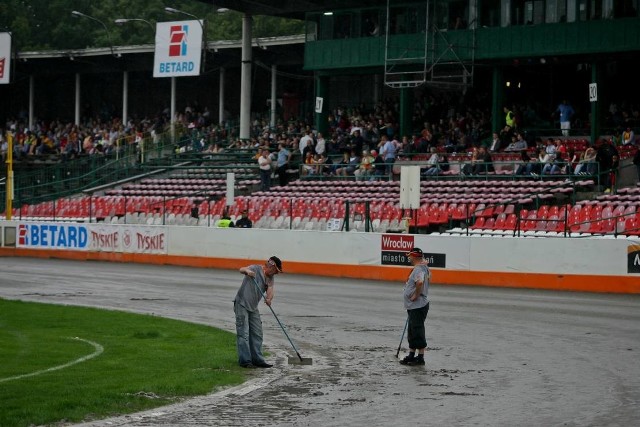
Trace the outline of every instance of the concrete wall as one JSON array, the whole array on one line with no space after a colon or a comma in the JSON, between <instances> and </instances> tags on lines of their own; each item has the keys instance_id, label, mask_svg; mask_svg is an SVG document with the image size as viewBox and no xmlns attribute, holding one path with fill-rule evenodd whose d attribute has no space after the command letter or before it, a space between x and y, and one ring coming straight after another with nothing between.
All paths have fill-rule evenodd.
<instances>
[{"instance_id":1,"label":"concrete wall","mask_svg":"<svg viewBox=\"0 0 640 427\"><path fill-rule=\"evenodd\" d=\"M529 238L453 236L245 229L227 229L181 226L150 226L107 224L71 224L67 223L2 221L0 225L3 237L17 231L16 246L12 247L12 239L3 238L0 255L71 258L184 265L221 268L235 268L255 262L262 262L271 255L277 255L283 260L285 272L331 276L404 281L408 271L405 253L413 247L420 247L432 265L434 283L465 284L609 292L640 293L640 240L589 237L581 238Z\"/></svg>"}]
</instances>

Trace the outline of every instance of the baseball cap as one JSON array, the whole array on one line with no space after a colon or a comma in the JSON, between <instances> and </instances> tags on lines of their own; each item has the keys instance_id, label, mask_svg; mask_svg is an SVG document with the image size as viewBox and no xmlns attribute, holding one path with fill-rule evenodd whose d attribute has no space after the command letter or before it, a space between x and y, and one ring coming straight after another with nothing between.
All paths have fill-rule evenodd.
<instances>
[{"instance_id":1,"label":"baseball cap","mask_svg":"<svg viewBox=\"0 0 640 427\"><path fill-rule=\"evenodd\" d=\"M372 156L377 156L377 152L376 150L372 150L371 153Z\"/></svg>"},{"instance_id":2,"label":"baseball cap","mask_svg":"<svg viewBox=\"0 0 640 427\"><path fill-rule=\"evenodd\" d=\"M414 247L411 251L406 254L409 257L424 257L423 251L419 248Z\"/></svg>"},{"instance_id":3,"label":"baseball cap","mask_svg":"<svg viewBox=\"0 0 640 427\"><path fill-rule=\"evenodd\" d=\"M268 264L273 265L277 268L278 272L283 272L282 268L282 264L281 260L277 257L275 256L269 257Z\"/></svg>"}]
</instances>

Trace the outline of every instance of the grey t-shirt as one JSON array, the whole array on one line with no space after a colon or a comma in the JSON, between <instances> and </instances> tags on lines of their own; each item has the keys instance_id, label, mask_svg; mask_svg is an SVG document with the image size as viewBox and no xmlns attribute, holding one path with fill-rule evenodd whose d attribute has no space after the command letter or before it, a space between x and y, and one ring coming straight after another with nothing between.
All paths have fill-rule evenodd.
<instances>
[{"instance_id":1,"label":"grey t-shirt","mask_svg":"<svg viewBox=\"0 0 640 427\"><path fill-rule=\"evenodd\" d=\"M261 265L252 265L247 267L256 273L256 277L245 276L243 281L234 299L234 302L243 306L248 311L252 312L258 310L258 305L262 297L262 292L266 292L268 286L273 286L273 279L268 279L265 274ZM261 291L259 291L254 282L254 279Z\"/></svg>"},{"instance_id":2,"label":"grey t-shirt","mask_svg":"<svg viewBox=\"0 0 640 427\"><path fill-rule=\"evenodd\" d=\"M404 306L407 310L419 308L426 306L428 302L427 297L430 279L430 270L426 264L419 264L414 267L403 289L404 301ZM411 301L410 299L416 288L416 282L420 281L424 282L421 293L415 301Z\"/></svg>"}]
</instances>

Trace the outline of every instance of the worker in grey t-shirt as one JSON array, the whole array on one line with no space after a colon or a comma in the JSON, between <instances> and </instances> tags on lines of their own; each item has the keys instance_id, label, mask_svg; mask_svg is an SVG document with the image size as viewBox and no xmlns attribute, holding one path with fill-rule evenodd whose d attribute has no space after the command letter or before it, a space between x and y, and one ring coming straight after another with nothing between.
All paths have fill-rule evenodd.
<instances>
[{"instance_id":1,"label":"worker in grey t-shirt","mask_svg":"<svg viewBox=\"0 0 640 427\"><path fill-rule=\"evenodd\" d=\"M409 348L409 354L399 362L404 365L416 366L425 364L424 357L424 353L427 346L425 331L425 322L429 308L429 302L427 297L430 280L430 272L422 250L418 248L413 248L407 255L413 267L413 269L403 289L404 301L404 306L407 311L408 316L407 325L407 333ZM418 353L416 357L416 349Z\"/></svg>"},{"instance_id":2,"label":"worker in grey t-shirt","mask_svg":"<svg viewBox=\"0 0 640 427\"><path fill-rule=\"evenodd\" d=\"M234 299L234 309L236 320L237 342L237 348L240 366L247 368L259 367L268 368L272 366L266 362L262 353L262 345L263 337L262 324L258 307L259 302L264 296L266 304L270 306L274 295L274 276L282 271L282 262L277 256L271 256L263 266L257 264L240 268L240 272L246 276Z\"/></svg>"}]
</instances>

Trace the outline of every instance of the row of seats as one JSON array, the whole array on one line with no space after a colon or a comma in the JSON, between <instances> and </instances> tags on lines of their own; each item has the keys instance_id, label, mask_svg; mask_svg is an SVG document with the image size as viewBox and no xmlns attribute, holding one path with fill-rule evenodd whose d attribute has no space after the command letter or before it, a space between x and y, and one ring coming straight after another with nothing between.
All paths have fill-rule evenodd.
<instances>
[{"instance_id":1,"label":"row of seats","mask_svg":"<svg viewBox=\"0 0 640 427\"><path fill-rule=\"evenodd\" d=\"M521 210L519 214L504 212L495 216L478 216L470 229L475 230L526 231L535 231L561 233L569 232L574 233L597 234L604 234L615 233L635 236L640 235L640 211L636 205L590 205L541 206L538 210ZM452 232L459 232L463 229L453 229Z\"/></svg>"}]
</instances>

